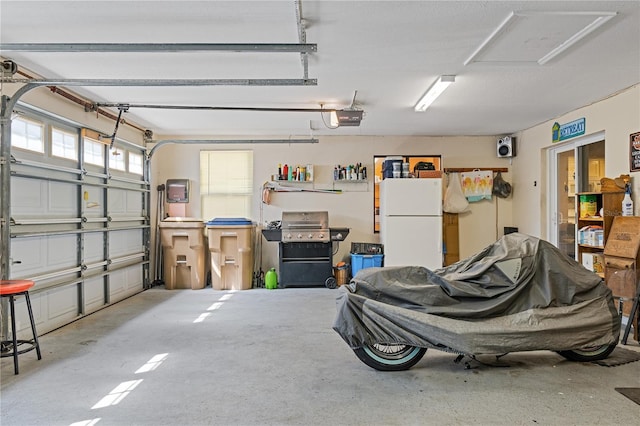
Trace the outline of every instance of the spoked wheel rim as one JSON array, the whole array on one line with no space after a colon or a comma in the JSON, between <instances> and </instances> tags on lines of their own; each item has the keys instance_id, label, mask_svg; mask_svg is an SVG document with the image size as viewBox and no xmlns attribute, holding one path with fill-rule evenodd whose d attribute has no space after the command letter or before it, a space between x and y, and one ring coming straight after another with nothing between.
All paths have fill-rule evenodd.
<instances>
[{"instance_id":1,"label":"spoked wheel rim","mask_svg":"<svg viewBox=\"0 0 640 426\"><path fill-rule=\"evenodd\" d=\"M558 351L558 353L569 360L581 362L591 362L604 359L608 357L616 347L616 343L608 345L600 345L590 346L578 349L562 351Z\"/></svg>"},{"instance_id":2,"label":"spoked wheel rim","mask_svg":"<svg viewBox=\"0 0 640 426\"><path fill-rule=\"evenodd\" d=\"M571 350L577 354L584 356L597 356L605 352L609 349L609 345L599 345L595 346L576 349Z\"/></svg>"},{"instance_id":3,"label":"spoked wheel rim","mask_svg":"<svg viewBox=\"0 0 640 426\"><path fill-rule=\"evenodd\" d=\"M365 346L363 348L373 359L386 364L399 364L405 362L419 352L421 348L417 347L399 344L384 344L379 343Z\"/></svg>"}]
</instances>

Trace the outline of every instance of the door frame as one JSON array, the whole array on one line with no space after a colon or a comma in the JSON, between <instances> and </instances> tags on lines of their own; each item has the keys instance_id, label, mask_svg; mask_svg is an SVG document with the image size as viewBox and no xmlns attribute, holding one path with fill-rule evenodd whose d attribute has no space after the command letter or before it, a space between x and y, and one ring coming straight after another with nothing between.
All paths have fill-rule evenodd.
<instances>
[{"instance_id":1,"label":"door frame","mask_svg":"<svg viewBox=\"0 0 640 426\"><path fill-rule=\"evenodd\" d=\"M600 131L595 133L589 134L561 144L551 146L547 150L547 160L549 176L546 189L549 196L547 207L547 216L549 220L547 222L547 240L558 247L558 218L557 214L558 206L558 195L557 191L559 178L557 167L558 167L557 156L573 149L576 167L575 170L575 181L576 185L575 192L584 191L578 186L581 179L581 171L579 165L579 147L603 141L606 141L605 136L605 131Z\"/></svg>"}]
</instances>

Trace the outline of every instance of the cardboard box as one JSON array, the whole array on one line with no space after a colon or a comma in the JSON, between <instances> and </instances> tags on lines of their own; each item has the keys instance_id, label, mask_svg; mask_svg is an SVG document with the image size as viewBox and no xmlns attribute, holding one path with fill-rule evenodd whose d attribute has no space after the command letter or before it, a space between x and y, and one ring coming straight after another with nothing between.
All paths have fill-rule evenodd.
<instances>
[{"instance_id":1,"label":"cardboard box","mask_svg":"<svg viewBox=\"0 0 640 426\"><path fill-rule=\"evenodd\" d=\"M605 270L604 255L601 253L594 253L593 256L593 271L597 273L603 274Z\"/></svg>"},{"instance_id":2,"label":"cardboard box","mask_svg":"<svg viewBox=\"0 0 640 426\"><path fill-rule=\"evenodd\" d=\"M418 170L417 173L417 177L420 178L442 178L442 171L438 170Z\"/></svg>"}]
</instances>

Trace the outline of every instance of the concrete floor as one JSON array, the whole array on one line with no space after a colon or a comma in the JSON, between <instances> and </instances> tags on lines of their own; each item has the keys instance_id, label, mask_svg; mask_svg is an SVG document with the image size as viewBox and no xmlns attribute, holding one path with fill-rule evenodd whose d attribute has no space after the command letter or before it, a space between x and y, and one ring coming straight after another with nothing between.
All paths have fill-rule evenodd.
<instances>
[{"instance_id":1,"label":"concrete floor","mask_svg":"<svg viewBox=\"0 0 640 426\"><path fill-rule=\"evenodd\" d=\"M361 363L331 328L335 312L335 298L338 291L323 288L274 290L216 291L209 288L199 291L151 289L41 337L43 359L38 362L34 351L20 356L20 375L14 377L12 359L1 359L1 425L20 425L432 425L638 425L640 406L615 391L614 387L640 387L640 361L609 368L590 363L573 363L549 351L509 354L501 360L510 366L505 368L473 363L472 370L453 362L456 355L430 350L418 365L405 372L378 372ZM640 351L636 341L627 347Z\"/></svg>"}]
</instances>

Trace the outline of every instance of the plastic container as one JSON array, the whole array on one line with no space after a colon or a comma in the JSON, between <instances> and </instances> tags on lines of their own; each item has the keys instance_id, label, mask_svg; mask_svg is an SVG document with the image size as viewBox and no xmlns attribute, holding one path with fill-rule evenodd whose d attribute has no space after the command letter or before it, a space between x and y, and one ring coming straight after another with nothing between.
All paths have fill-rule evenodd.
<instances>
[{"instance_id":1,"label":"plastic container","mask_svg":"<svg viewBox=\"0 0 640 426\"><path fill-rule=\"evenodd\" d=\"M625 193L622 203L622 216L633 216L634 214L633 201L631 198L630 192L628 189Z\"/></svg>"},{"instance_id":2,"label":"plastic container","mask_svg":"<svg viewBox=\"0 0 640 426\"><path fill-rule=\"evenodd\" d=\"M254 260L253 253L253 238L255 231L255 225L249 219L241 218L216 218L206 223L211 269L212 288L218 290L243 290L250 289L252 285L253 265Z\"/></svg>"},{"instance_id":3,"label":"plastic container","mask_svg":"<svg viewBox=\"0 0 640 426\"><path fill-rule=\"evenodd\" d=\"M382 265L384 255L382 254L369 255L351 254L351 259L352 277L355 277L358 271L362 269L373 267L381 267Z\"/></svg>"},{"instance_id":4,"label":"plastic container","mask_svg":"<svg viewBox=\"0 0 640 426\"><path fill-rule=\"evenodd\" d=\"M159 223L160 236L163 249L165 289L202 289L206 286L205 265L204 223L200 219L176 217L170 217Z\"/></svg>"},{"instance_id":5,"label":"plastic container","mask_svg":"<svg viewBox=\"0 0 640 426\"><path fill-rule=\"evenodd\" d=\"M596 195L579 195L580 209L580 218L586 218L596 216L597 212L597 199Z\"/></svg>"},{"instance_id":6,"label":"plastic container","mask_svg":"<svg viewBox=\"0 0 640 426\"><path fill-rule=\"evenodd\" d=\"M352 242L351 245L350 253L355 254L383 254L383 245L381 244L374 243L356 242Z\"/></svg>"},{"instance_id":7,"label":"plastic container","mask_svg":"<svg viewBox=\"0 0 640 426\"><path fill-rule=\"evenodd\" d=\"M401 156L392 156L390 157L386 157L383 163L382 169L383 175L383 179L390 178L394 178L394 172L398 172L397 178L401 176L401 170L403 159Z\"/></svg>"},{"instance_id":8,"label":"plastic container","mask_svg":"<svg viewBox=\"0 0 640 426\"><path fill-rule=\"evenodd\" d=\"M265 288L268 289L276 289L277 287L277 274L275 268L271 268L265 275Z\"/></svg>"}]
</instances>

